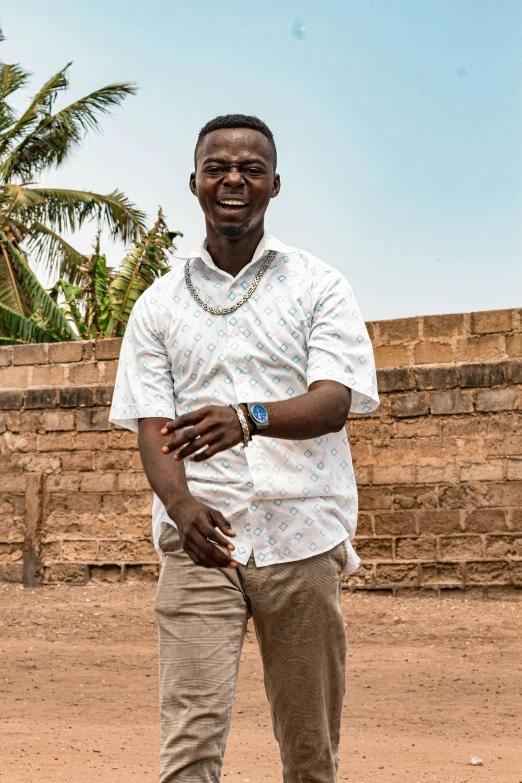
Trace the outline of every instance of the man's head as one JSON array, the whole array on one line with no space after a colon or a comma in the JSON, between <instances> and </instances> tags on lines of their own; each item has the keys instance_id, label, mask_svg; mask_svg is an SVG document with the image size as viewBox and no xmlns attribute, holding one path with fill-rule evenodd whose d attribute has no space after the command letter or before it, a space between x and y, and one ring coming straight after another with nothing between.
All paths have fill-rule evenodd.
<instances>
[{"instance_id":1,"label":"man's head","mask_svg":"<svg viewBox=\"0 0 522 783\"><path fill-rule=\"evenodd\" d=\"M280 185L279 176L276 172L277 155L273 135L267 126L256 117L236 114L217 117L206 124L200 131L195 150L195 172L191 175L190 188L199 201L206 218L207 232L211 227L220 234L231 237L241 237L263 224L264 215L270 200L279 193Z\"/></svg>"}]
</instances>

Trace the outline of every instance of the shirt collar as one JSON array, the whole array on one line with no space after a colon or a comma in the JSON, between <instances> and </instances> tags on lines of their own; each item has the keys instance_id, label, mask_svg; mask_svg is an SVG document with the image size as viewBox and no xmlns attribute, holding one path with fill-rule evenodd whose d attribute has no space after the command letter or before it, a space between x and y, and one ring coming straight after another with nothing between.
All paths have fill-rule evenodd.
<instances>
[{"instance_id":1,"label":"shirt collar","mask_svg":"<svg viewBox=\"0 0 522 783\"><path fill-rule=\"evenodd\" d=\"M273 250L279 253L291 252L295 250L293 247L286 245L268 232L265 232L253 255L251 262L241 270L241 275L268 252ZM207 249L207 242L205 237L202 242L188 254L183 258L188 259L200 259L211 268L223 274L228 275L215 265Z\"/></svg>"}]
</instances>

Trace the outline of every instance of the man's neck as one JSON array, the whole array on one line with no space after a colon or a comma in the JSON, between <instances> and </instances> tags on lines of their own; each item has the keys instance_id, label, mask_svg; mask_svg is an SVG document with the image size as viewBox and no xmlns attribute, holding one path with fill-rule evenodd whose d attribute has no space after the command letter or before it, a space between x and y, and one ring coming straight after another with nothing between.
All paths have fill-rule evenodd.
<instances>
[{"instance_id":1,"label":"man's neck","mask_svg":"<svg viewBox=\"0 0 522 783\"><path fill-rule=\"evenodd\" d=\"M211 227L207 225L207 249L213 261L217 267L235 277L240 273L243 268L249 264L253 257L254 253L262 238L264 233L264 225L256 227L256 231L237 238L228 237L218 233Z\"/></svg>"}]
</instances>

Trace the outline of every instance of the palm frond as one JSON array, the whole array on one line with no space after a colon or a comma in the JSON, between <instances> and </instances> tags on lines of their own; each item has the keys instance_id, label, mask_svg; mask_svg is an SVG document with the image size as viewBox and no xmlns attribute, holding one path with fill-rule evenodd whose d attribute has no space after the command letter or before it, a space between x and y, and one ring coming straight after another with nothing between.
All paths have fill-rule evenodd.
<instances>
[{"instance_id":1,"label":"palm frond","mask_svg":"<svg viewBox=\"0 0 522 783\"><path fill-rule=\"evenodd\" d=\"M48 342L55 342L56 338L50 333L30 319L16 312L4 304L0 302L0 332L5 339L12 343L21 343L35 342L39 343Z\"/></svg>"},{"instance_id":2,"label":"palm frond","mask_svg":"<svg viewBox=\"0 0 522 783\"><path fill-rule=\"evenodd\" d=\"M13 310L27 316L31 314L32 310L17 274L17 269L16 260L13 258L12 245L10 241L1 239L6 235L2 233L0 236L0 301Z\"/></svg>"},{"instance_id":3,"label":"palm frond","mask_svg":"<svg viewBox=\"0 0 522 783\"><path fill-rule=\"evenodd\" d=\"M66 232L74 232L90 221L97 220L99 226L109 228L111 238L128 242L141 234L145 228L145 214L136 208L124 194L117 190L107 195L87 191L31 187L22 189L17 195L17 203L11 214L28 225L38 222L44 223L52 230L60 234ZM0 193L12 189L12 185L0 186Z\"/></svg>"},{"instance_id":4,"label":"palm frond","mask_svg":"<svg viewBox=\"0 0 522 783\"><path fill-rule=\"evenodd\" d=\"M26 297L31 303L33 315L38 316L43 322L46 328L59 339L66 340L73 340L78 339L70 324L65 317L62 311L49 295L25 261L21 254L14 245L10 243L6 235L0 231L0 241L7 250L12 262L13 269Z\"/></svg>"},{"instance_id":5,"label":"palm frond","mask_svg":"<svg viewBox=\"0 0 522 783\"><path fill-rule=\"evenodd\" d=\"M39 221L35 221L31 226L25 236L27 250L33 263L41 269L52 275L57 273L60 277L64 277L74 283L80 282L81 274L78 267L87 261L87 256L83 255L58 234Z\"/></svg>"},{"instance_id":6,"label":"palm frond","mask_svg":"<svg viewBox=\"0 0 522 783\"><path fill-rule=\"evenodd\" d=\"M0 100L3 101L11 94L25 85L30 77L29 73L23 70L19 64L12 64L0 63Z\"/></svg>"},{"instance_id":7,"label":"palm frond","mask_svg":"<svg viewBox=\"0 0 522 783\"><path fill-rule=\"evenodd\" d=\"M136 87L128 82L109 85L88 95L66 107L53 115L44 116L41 120L9 154L0 168L0 174L4 181L21 178L27 181L35 178L45 170L62 163L72 151L78 148L89 131L100 131L99 115L110 115L113 108L121 104L126 97L136 93Z\"/></svg>"},{"instance_id":8,"label":"palm frond","mask_svg":"<svg viewBox=\"0 0 522 783\"><path fill-rule=\"evenodd\" d=\"M38 124L42 117L48 116L51 112L54 101L59 93L68 87L67 71L72 63L68 63L63 69L54 75L47 81L33 98L25 111L9 129L0 136L0 158L6 154L17 140L21 139Z\"/></svg>"},{"instance_id":9,"label":"palm frond","mask_svg":"<svg viewBox=\"0 0 522 783\"><path fill-rule=\"evenodd\" d=\"M157 221L154 226L141 241L135 241L135 246L128 254L116 274L109 288L109 293L113 299L112 316L107 332L107 336L119 336L123 335L130 313L137 299L155 280L169 271L168 256L175 248L173 240L181 232L169 232L160 209Z\"/></svg>"}]
</instances>

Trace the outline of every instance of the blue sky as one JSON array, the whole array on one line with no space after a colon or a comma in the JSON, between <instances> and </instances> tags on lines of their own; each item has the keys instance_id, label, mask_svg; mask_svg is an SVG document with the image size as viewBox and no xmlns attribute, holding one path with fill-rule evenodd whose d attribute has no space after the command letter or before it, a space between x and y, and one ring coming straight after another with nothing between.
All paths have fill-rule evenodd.
<instances>
[{"instance_id":1,"label":"blue sky","mask_svg":"<svg viewBox=\"0 0 522 783\"><path fill-rule=\"evenodd\" d=\"M367 319L391 318L428 313L456 312L520 306L522 285L522 3L518 0L198 0L91 0L86 4L75 0L18 0L0 10L0 21L8 38L0 53L5 61L18 61L35 74L33 89L72 59L70 100L107 83L120 80L135 81L141 90L104 123L104 135L90 138L80 153L47 181L53 184L106 191L119 187L152 217L161 203L172 228L185 232L178 250L190 250L201 238L204 228L197 200L187 191L194 143L200 126L218 113L256 113L272 127L278 148L282 190L269 209L266 226L282 240L304 248L340 269L351 281ZM91 234L85 231L75 242L87 251ZM112 247L109 258L115 263L123 251ZM299 36L291 34L297 19Z\"/></svg>"}]
</instances>

